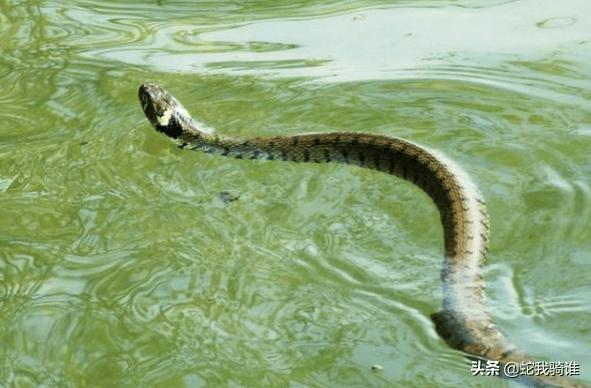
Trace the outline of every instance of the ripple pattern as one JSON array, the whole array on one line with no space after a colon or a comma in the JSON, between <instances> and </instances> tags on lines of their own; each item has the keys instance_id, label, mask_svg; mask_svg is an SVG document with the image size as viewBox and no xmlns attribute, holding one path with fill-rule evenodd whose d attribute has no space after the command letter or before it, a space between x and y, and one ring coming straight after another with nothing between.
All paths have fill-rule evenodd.
<instances>
[{"instance_id":1,"label":"ripple pattern","mask_svg":"<svg viewBox=\"0 0 591 388\"><path fill-rule=\"evenodd\" d=\"M137 84L149 79L165 85L202 121L224 133L243 136L357 130L405 137L442 151L465 167L485 195L492 220L492 246L485 272L494 321L520 346L542 360L589 360L591 295L588 285L591 221L591 92L588 1L574 0L559 6L549 0L529 1L331 1L103 2L80 0L58 3L0 0L0 325L0 381L9 386L421 386L498 385L497 379L472 379L466 358L448 348L437 335L428 316L440 307L441 227L434 207L423 193L405 182L360 169L328 165L306 166L231 160L179 150L149 128L137 104ZM219 199L223 190L239 194L238 200L226 204ZM579 380L591 382L589 370L583 368ZM370 371L374 363L385 367L381 374Z\"/></svg>"}]
</instances>

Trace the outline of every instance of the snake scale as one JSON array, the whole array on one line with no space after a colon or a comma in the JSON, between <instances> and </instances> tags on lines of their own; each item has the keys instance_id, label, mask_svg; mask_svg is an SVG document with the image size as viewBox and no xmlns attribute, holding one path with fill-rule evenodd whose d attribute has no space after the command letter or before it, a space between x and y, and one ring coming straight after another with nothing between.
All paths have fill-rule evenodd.
<instances>
[{"instance_id":1,"label":"snake scale","mask_svg":"<svg viewBox=\"0 0 591 388\"><path fill-rule=\"evenodd\" d=\"M441 274L443 294L443 309L431 316L437 332L452 348L465 352L470 358L499 361L501 376L505 364L532 361L525 353L515 348L491 321L491 317L485 307L484 282L480 270L486 256L489 239L489 221L484 201L469 177L453 162L438 152L400 138L365 133L347 132L320 133L270 137L237 138L222 136L204 128L193 120L185 108L169 93L154 83L143 83L139 89L139 99L145 114L155 129L175 139L181 148L196 149L239 159L258 159L316 163L333 162L357 165L403 178L417 185L432 199L439 211L444 233L445 257ZM556 376L520 376L517 381L537 387L580 387L584 386L564 377Z\"/></svg>"}]
</instances>

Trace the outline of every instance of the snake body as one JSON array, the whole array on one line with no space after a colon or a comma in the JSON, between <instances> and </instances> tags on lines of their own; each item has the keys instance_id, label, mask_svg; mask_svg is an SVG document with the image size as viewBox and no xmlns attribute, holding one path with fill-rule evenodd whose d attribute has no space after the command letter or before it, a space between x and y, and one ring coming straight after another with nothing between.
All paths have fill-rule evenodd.
<instances>
[{"instance_id":1,"label":"snake body","mask_svg":"<svg viewBox=\"0 0 591 388\"><path fill-rule=\"evenodd\" d=\"M505 364L528 362L530 358L512 345L493 323L485 307L484 281L480 273L487 251L489 239L489 221L484 201L469 177L453 162L438 152L404 139L374 134L350 132L318 133L288 136L241 138L226 137L205 129L194 121L184 107L167 91L152 83L145 83L139 87L139 99L145 114L155 129L177 140L181 148L196 149L239 159L259 159L316 163L333 162L357 165L403 178L417 185L432 199L439 211L444 233L445 257L441 274L443 297L442 311L431 315L437 332L452 347L475 357L499 362L501 375ZM519 381L534 386L576 387L580 385L564 377L536 376L522 376Z\"/></svg>"}]
</instances>

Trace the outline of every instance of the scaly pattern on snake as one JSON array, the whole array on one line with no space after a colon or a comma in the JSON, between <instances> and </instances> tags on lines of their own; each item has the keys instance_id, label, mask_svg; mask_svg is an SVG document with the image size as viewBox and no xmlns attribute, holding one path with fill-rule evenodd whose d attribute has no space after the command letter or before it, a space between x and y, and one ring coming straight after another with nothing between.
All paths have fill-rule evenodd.
<instances>
[{"instance_id":1,"label":"scaly pattern on snake","mask_svg":"<svg viewBox=\"0 0 591 388\"><path fill-rule=\"evenodd\" d=\"M445 257L441 274L444 299L442 311L432 315L432 319L439 334L450 346L477 358L499 361L501 374L506 363L531 361L528 356L515 348L495 326L485 308L484 283L480 270L486 255L489 238L489 223L485 204L478 191L467 175L452 161L435 151L403 139L373 134L345 132L308 134L271 137L237 138L222 136L205 129L194 121L184 107L170 94L162 88L152 83L145 83L139 87L139 99L145 114L155 129L177 140L180 147L242 159L259 159L301 162L336 162L356 165L404 178L418 186L428 194L438 208L444 232ZM540 387L570 387L583 386L563 377L539 376L522 376L519 382Z\"/></svg>"}]
</instances>

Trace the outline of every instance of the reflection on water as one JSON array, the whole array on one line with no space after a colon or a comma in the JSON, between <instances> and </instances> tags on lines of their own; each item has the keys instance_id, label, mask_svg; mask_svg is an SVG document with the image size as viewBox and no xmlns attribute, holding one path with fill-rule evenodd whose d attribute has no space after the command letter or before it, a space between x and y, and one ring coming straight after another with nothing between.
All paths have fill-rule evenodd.
<instances>
[{"instance_id":1,"label":"reflection on water","mask_svg":"<svg viewBox=\"0 0 591 388\"><path fill-rule=\"evenodd\" d=\"M63 4L0 0L0 340L0 380L14 386L229 385L415 385L505 384L495 379L472 380L466 360L437 337L428 316L440 307L439 273L442 238L435 208L420 191L399 180L355 168L236 161L180 150L149 128L136 99L137 85L148 79L164 84L201 120L227 134L248 135L354 130L402 136L441 150L467 168L488 201L492 225L492 246L485 272L491 309L497 323L517 344L539 359L581 362L581 380L591 382L589 368L591 292L588 286L591 231L591 148L590 5L584 1L479 1L241 2L111 2L73 1ZM237 200L223 203L220 192L239 193ZM380 374L369 370L375 363L385 367Z\"/></svg>"},{"instance_id":2,"label":"reflection on water","mask_svg":"<svg viewBox=\"0 0 591 388\"><path fill-rule=\"evenodd\" d=\"M580 8L590 8L585 0L572 1L561 7L560 12L574 17L553 17L556 11L551 0L530 0L505 4L487 10L464 8L450 12L450 8L408 8L370 9L309 20L287 19L257 21L222 28L182 22L170 21L149 32L150 38L132 43L124 47L90 48L83 54L93 57L97 56L133 64L149 63L151 67L168 72L202 72L322 77L331 82L372 79L440 77L442 72L451 77L491 83L496 86L509 87L506 77L529 77L518 66L522 58L554 62L557 52L590 52L591 12L580 14ZM528 82L519 82L520 91L527 91ZM568 84L578 86L580 80L576 78ZM564 94L571 94L572 90L564 90Z\"/></svg>"}]
</instances>

